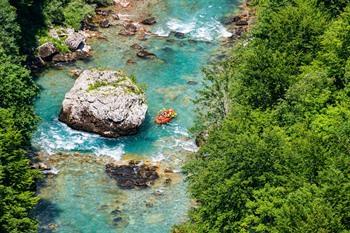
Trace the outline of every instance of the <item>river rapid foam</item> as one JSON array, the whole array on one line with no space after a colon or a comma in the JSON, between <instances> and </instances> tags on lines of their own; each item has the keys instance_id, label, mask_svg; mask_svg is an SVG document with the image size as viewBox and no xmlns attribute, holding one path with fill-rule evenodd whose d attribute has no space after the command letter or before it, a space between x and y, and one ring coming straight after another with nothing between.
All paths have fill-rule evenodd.
<instances>
[{"instance_id":1,"label":"river rapid foam","mask_svg":"<svg viewBox=\"0 0 350 233\"><path fill-rule=\"evenodd\" d=\"M220 22L213 18L209 21L201 21L201 19L194 18L188 21L183 21L179 19L173 18L166 23L165 27L161 27L155 30L154 33L159 36L166 37L170 36L172 32L179 32L189 36L190 39L198 41L205 41L210 42L219 39L224 38L228 38L232 36L232 33L227 30Z\"/></svg>"}]
</instances>

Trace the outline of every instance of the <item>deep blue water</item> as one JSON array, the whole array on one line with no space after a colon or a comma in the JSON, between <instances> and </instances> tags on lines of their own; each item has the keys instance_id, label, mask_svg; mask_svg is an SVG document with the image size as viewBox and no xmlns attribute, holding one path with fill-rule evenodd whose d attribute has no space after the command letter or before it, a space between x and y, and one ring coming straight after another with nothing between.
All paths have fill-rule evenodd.
<instances>
[{"instance_id":1,"label":"deep blue water","mask_svg":"<svg viewBox=\"0 0 350 233\"><path fill-rule=\"evenodd\" d=\"M143 46L157 55L158 59L152 60L143 60L136 58L135 53L129 46L134 42L127 38L122 39L116 36L118 32L113 28L102 31L109 41L97 40L91 43L95 54L90 62L79 62L74 65L56 69L52 68L42 73L37 82L43 88L35 106L36 110L43 120L33 138L33 147L51 154L59 152L81 152L98 156L110 156L118 160L124 155L142 156L152 160L164 160L175 168L180 169L185 152L197 150L187 129L192 126L195 115L192 101L201 85L203 77L201 70L211 58L212 54L220 45L220 41L230 35L219 22L220 18L226 14L234 11L238 2L230 0L163 0L161 4L157 4L152 11L158 22L151 30L164 38L151 37L146 41L138 42ZM42 222L41 226L44 233L48 223L57 224L56 232L68 233L77 232L120 232L161 233L168 232L171 226L184 220L190 202L186 192L186 185L181 181L169 187L157 187L147 190L122 191L117 188L114 182L105 175L103 164L90 158L83 159L72 156L57 162L57 168L61 171L55 179L49 179L47 187L42 189L41 195L46 202L41 205L39 217ZM87 69L85 68L123 69L129 74L135 75L138 81L147 85L146 91L149 108L147 119L137 135L116 139L106 139L92 134L74 131L57 120L64 94L74 85L74 79L68 74L71 68ZM159 110L166 107L172 107L178 112L178 116L174 122L165 126L156 126L152 120ZM115 227L112 221L113 217L109 212L117 207L123 209L123 216L128 222ZM188 34L187 39L166 38L172 30L180 31ZM165 193L160 197L155 197L153 193L160 188ZM150 200L155 203L152 208L146 208L144 203ZM128 58L137 62L132 65L125 65Z\"/></svg>"}]
</instances>

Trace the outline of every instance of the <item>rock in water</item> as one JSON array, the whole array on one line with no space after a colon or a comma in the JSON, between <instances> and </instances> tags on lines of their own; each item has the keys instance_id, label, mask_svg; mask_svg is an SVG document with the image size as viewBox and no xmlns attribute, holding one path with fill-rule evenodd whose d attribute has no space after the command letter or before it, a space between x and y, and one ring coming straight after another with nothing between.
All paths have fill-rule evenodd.
<instances>
[{"instance_id":1,"label":"rock in water","mask_svg":"<svg viewBox=\"0 0 350 233\"><path fill-rule=\"evenodd\" d=\"M135 35L138 29L136 25L132 23L127 23L129 24L124 25L124 29L122 29L119 33L120 35L127 36L131 36Z\"/></svg>"},{"instance_id":2,"label":"rock in water","mask_svg":"<svg viewBox=\"0 0 350 233\"><path fill-rule=\"evenodd\" d=\"M100 22L99 26L100 24L100 27L105 28L106 28L110 27L110 23L108 19L104 19Z\"/></svg>"},{"instance_id":3,"label":"rock in water","mask_svg":"<svg viewBox=\"0 0 350 233\"><path fill-rule=\"evenodd\" d=\"M138 161L130 161L126 164L110 163L106 165L105 169L108 175L117 180L117 185L123 188L131 189L137 187L141 188L145 188L149 187L153 182L159 178L159 174L157 172L157 166L156 166Z\"/></svg>"},{"instance_id":4,"label":"rock in water","mask_svg":"<svg viewBox=\"0 0 350 233\"><path fill-rule=\"evenodd\" d=\"M156 55L153 53L147 51L143 49L144 50L140 50L137 54L138 57L145 59L151 59L156 58Z\"/></svg>"},{"instance_id":5,"label":"rock in water","mask_svg":"<svg viewBox=\"0 0 350 233\"><path fill-rule=\"evenodd\" d=\"M183 39L185 38L185 33L179 32L175 32L174 35L176 38Z\"/></svg>"},{"instance_id":6,"label":"rock in water","mask_svg":"<svg viewBox=\"0 0 350 233\"><path fill-rule=\"evenodd\" d=\"M146 25L152 25L156 23L156 21L155 17L149 17L151 18L147 18L140 22L143 24Z\"/></svg>"},{"instance_id":7,"label":"rock in water","mask_svg":"<svg viewBox=\"0 0 350 233\"><path fill-rule=\"evenodd\" d=\"M91 55L90 53L80 50L78 50L74 52L64 53L60 53L53 56L52 61L55 62L73 62L77 60L84 59L86 59L90 57Z\"/></svg>"},{"instance_id":8,"label":"rock in water","mask_svg":"<svg viewBox=\"0 0 350 233\"><path fill-rule=\"evenodd\" d=\"M69 126L75 129L99 134L106 137L117 137L127 135L135 134L143 122L148 108L144 94L138 86L121 71L108 71L84 70L77 79L73 87L65 96L59 119L60 121L64 122Z\"/></svg>"}]
</instances>

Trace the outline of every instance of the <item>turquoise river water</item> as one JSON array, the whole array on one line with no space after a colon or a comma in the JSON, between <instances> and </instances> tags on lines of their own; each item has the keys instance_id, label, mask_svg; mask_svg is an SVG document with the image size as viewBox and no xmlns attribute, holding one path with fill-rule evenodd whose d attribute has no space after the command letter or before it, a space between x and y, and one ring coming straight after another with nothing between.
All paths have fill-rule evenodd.
<instances>
[{"instance_id":1,"label":"turquoise river water","mask_svg":"<svg viewBox=\"0 0 350 233\"><path fill-rule=\"evenodd\" d=\"M186 192L186 185L181 178L169 186L159 186L143 190L122 190L104 173L104 164L98 158L108 156L118 160L128 155L166 163L176 170L180 170L185 154L197 149L188 130L192 125L195 116L193 100L204 76L201 70L212 58L214 52L230 34L219 22L220 18L235 11L239 1L231 0L164 0L152 7L152 15L156 17L158 22L152 28L153 33L160 35L138 43L157 55L158 59L150 60L136 59L135 52L129 46L134 42L129 38L117 37L118 31L115 26L101 31L108 40L96 40L91 42L94 53L92 59L87 62L78 62L72 65L48 69L41 74L37 81L42 90L35 104L36 111L43 120L33 137L32 144L38 150L46 152L56 158L55 166L59 171L58 175L48 179L46 184L40 190L42 201L38 207L38 217L40 221L40 232L81 233L137 232L142 233L165 233L170 231L171 226L186 220L186 213L190 205L190 200ZM138 82L146 84L146 92L149 109L145 122L137 135L115 139L106 139L96 135L73 130L58 121L57 117L65 94L74 85L74 79L68 74L72 68L87 69L91 68L108 69L122 69L131 75L135 75ZM165 126L156 126L152 120L159 110L166 107L174 108L178 113L176 120ZM177 39L167 35L172 31L180 31L189 35L184 39ZM111 212L116 209L120 209L119 215L123 220L117 223L113 222L115 216ZM134 60L136 64L125 64L128 59ZM58 152L71 155L56 157Z\"/></svg>"}]
</instances>

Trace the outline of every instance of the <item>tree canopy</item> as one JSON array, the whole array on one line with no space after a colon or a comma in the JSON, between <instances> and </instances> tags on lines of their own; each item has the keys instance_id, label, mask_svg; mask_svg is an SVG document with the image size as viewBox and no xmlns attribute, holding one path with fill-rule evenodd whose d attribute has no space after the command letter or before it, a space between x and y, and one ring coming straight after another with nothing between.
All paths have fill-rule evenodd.
<instances>
[{"instance_id":1,"label":"tree canopy","mask_svg":"<svg viewBox=\"0 0 350 233\"><path fill-rule=\"evenodd\" d=\"M257 21L253 28L242 40L237 42L228 59L222 63L213 65L209 70L216 70L221 72L207 72L208 80L206 88L200 93L199 106L206 106L207 111L215 111L198 118L207 126L198 129L209 128L209 137L198 153L188 161L185 169L188 174L189 191L198 204L190 213L190 220L174 229L174 232L206 232L210 233L245 232L350 232L350 147L350 97L349 73L350 31L350 1L331 1L297 0L290 1L260 0L253 7L257 7ZM209 103L221 103L212 108Z\"/></svg>"},{"instance_id":2,"label":"tree canopy","mask_svg":"<svg viewBox=\"0 0 350 233\"><path fill-rule=\"evenodd\" d=\"M9 232L13 233L22 232L37 232L37 222L31 217L30 212L39 199L35 195L35 181L40 177L37 171L30 168L27 149L29 145L29 140L37 122L37 118L33 111L32 104L38 90L31 76L30 72L25 66L24 57L21 53L19 44L21 40L21 28L18 22L17 9L6 0L0 0L0 17L1 21L0 34L0 232Z\"/></svg>"}]
</instances>

